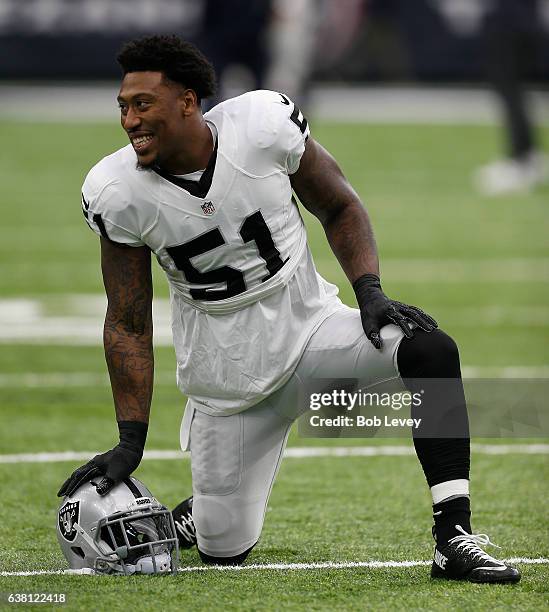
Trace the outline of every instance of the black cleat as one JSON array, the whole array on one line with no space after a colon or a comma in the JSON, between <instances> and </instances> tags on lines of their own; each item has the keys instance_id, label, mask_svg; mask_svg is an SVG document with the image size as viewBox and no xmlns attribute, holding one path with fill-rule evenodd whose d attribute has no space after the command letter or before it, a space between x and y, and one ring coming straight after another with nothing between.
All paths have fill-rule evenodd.
<instances>
[{"instance_id":1,"label":"black cleat","mask_svg":"<svg viewBox=\"0 0 549 612\"><path fill-rule=\"evenodd\" d=\"M180 548L189 549L197 543L196 536L196 532L192 516L193 497L191 496L182 502L172 510L172 514L174 521L177 533Z\"/></svg>"},{"instance_id":2,"label":"black cleat","mask_svg":"<svg viewBox=\"0 0 549 612\"><path fill-rule=\"evenodd\" d=\"M503 562L493 558L481 549L479 545L485 546L489 544L495 546L489 539L486 534L469 534L459 525L455 525L456 529L463 534L453 537L446 546L442 547L435 546L434 557L431 572L431 578L442 578L458 580L467 580L477 583L517 583L521 577L519 570L507 565Z\"/></svg>"}]
</instances>

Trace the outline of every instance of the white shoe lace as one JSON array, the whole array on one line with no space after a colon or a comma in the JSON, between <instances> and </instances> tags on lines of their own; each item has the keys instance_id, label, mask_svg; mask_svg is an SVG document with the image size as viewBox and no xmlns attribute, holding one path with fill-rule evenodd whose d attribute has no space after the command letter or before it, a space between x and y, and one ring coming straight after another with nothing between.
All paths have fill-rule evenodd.
<instances>
[{"instance_id":1,"label":"white shoe lace","mask_svg":"<svg viewBox=\"0 0 549 612\"><path fill-rule=\"evenodd\" d=\"M459 525L455 525L456 529L464 535L456 536L448 541L450 542L448 543L457 544L457 548L473 555L473 559L478 559L484 562L488 561L500 565L504 565L499 561L492 557L479 547L489 545L500 548L496 543L491 542L487 534L469 534Z\"/></svg>"}]
</instances>

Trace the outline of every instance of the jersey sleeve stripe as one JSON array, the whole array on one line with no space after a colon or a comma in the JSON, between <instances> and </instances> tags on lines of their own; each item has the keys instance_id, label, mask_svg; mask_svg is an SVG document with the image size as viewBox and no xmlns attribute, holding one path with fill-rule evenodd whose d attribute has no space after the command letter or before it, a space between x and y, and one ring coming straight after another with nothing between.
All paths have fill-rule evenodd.
<instances>
[{"instance_id":1,"label":"jersey sleeve stripe","mask_svg":"<svg viewBox=\"0 0 549 612\"><path fill-rule=\"evenodd\" d=\"M305 133L307 129L308 123L306 119L303 115L298 107L294 103L294 109L289 119L299 128L302 133Z\"/></svg>"},{"instance_id":2,"label":"jersey sleeve stripe","mask_svg":"<svg viewBox=\"0 0 549 612\"><path fill-rule=\"evenodd\" d=\"M89 204L86 200L83 193L81 194L82 204L82 212L87 222L88 220L88 216Z\"/></svg>"},{"instance_id":3,"label":"jersey sleeve stripe","mask_svg":"<svg viewBox=\"0 0 549 612\"><path fill-rule=\"evenodd\" d=\"M110 240L110 239L107 233L104 223L100 214L94 214L93 217L93 222L96 223L99 229L101 234L105 239Z\"/></svg>"}]
</instances>

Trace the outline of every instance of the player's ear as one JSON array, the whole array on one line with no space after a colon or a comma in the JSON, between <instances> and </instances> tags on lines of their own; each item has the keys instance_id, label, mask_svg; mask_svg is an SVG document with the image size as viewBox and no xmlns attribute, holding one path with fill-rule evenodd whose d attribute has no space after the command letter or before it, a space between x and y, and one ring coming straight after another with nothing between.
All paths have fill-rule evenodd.
<instances>
[{"instance_id":1,"label":"player's ear","mask_svg":"<svg viewBox=\"0 0 549 612\"><path fill-rule=\"evenodd\" d=\"M195 91L191 89L184 89L179 96L179 100L182 113L184 117L188 116L195 112L197 108L200 108L197 95Z\"/></svg>"}]
</instances>

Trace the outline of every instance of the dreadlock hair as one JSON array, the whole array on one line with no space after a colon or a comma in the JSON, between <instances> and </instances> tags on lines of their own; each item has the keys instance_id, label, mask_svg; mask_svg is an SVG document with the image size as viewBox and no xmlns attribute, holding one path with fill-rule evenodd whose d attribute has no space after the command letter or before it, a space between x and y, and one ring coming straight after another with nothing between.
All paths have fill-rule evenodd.
<instances>
[{"instance_id":1,"label":"dreadlock hair","mask_svg":"<svg viewBox=\"0 0 549 612\"><path fill-rule=\"evenodd\" d=\"M215 94L216 88L216 78L214 70L211 64L196 46L174 35L155 35L132 40L124 44L116 58L122 69L124 75L131 72L152 71L162 72L170 80L196 92L199 101Z\"/></svg>"}]
</instances>

